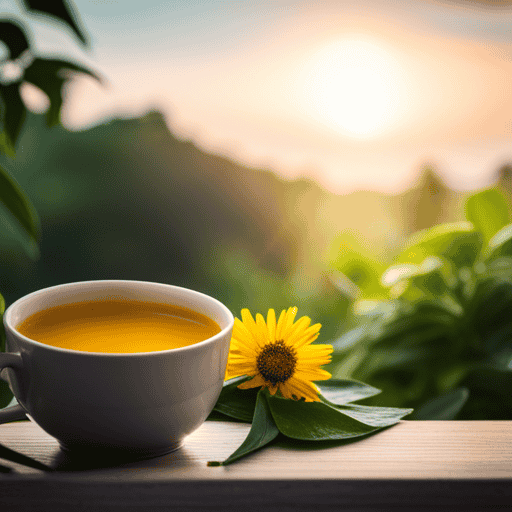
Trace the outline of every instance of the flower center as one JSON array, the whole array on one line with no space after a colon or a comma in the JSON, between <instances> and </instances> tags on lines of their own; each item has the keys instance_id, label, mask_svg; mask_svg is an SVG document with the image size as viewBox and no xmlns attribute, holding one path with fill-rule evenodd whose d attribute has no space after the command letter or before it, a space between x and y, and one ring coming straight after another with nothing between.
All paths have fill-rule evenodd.
<instances>
[{"instance_id":1,"label":"flower center","mask_svg":"<svg viewBox=\"0 0 512 512\"><path fill-rule=\"evenodd\" d=\"M269 382L274 386L279 383L285 383L293 374L297 364L296 351L292 348L288 347L282 340L278 340L273 343L266 344L257 357L257 367L259 372L265 380Z\"/></svg>"}]
</instances>

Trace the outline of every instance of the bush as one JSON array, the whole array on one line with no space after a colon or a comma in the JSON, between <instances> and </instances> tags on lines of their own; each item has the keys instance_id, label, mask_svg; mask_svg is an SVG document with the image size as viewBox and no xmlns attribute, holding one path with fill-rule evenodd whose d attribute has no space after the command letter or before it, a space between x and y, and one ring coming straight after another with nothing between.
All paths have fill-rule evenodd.
<instances>
[{"instance_id":1,"label":"bush","mask_svg":"<svg viewBox=\"0 0 512 512\"><path fill-rule=\"evenodd\" d=\"M508 202L498 189L489 189L470 196L465 205L466 222L439 225L414 234L390 266L375 279L377 262L349 250L339 256L335 264L336 268L359 287L359 295L352 305L357 321L356 326L334 342L335 354L332 371L334 377L349 377L363 381L383 390L382 399L390 406L416 408L413 419L512 419L512 271L512 227ZM375 397L371 403L380 404L380 397Z\"/></svg>"}]
</instances>

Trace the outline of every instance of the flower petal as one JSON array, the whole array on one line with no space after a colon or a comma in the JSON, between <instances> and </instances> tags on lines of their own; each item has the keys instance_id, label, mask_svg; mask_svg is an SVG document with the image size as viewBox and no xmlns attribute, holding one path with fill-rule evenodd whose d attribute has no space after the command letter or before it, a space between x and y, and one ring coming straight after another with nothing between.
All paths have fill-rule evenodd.
<instances>
[{"instance_id":1,"label":"flower petal","mask_svg":"<svg viewBox=\"0 0 512 512\"><path fill-rule=\"evenodd\" d=\"M265 382L262 376L258 374L255 377L248 381L244 382L237 386L240 389L248 389L265 385Z\"/></svg>"},{"instance_id":2,"label":"flower petal","mask_svg":"<svg viewBox=\"0 0 512 512\"><path fill-rule=\"evenodd\" d=\"M274 309L269 309L268 313L267 314L267 326L270 343L276 341L276 318Z\"/></svg>"},{"instance_id":3,"label":"flower petal","mask_svg":"<svg viewBox=\"0 0 512 512\"><path fill-rule=\"evenodd\" d=\"M285 322L286 314L286 310L283 310L280 315L279 320L278 320L276 329L275 338L277 340L282 339L281 334Z\"/></svg>"},{"instance_id":4,"label":"flower petal","mask_svg":"<svg viewBox=\"0 0 512 512\"><path fill-rule=\"evenodd\" d=\"M304 397L306 400L306 402L313 401L320 401L318 394L318 388L312 382L304 381L294 377L291 377L286 384L290 387L290 391L298 398Z\"/></svg>"},{"instance_id":5,"label":"flower petal","mask_svg":"<svg viewBox=\"0 0 512 512\"><path fill-rule=\"evenodd\" d=\"M295 342L294 347L298 348L311 343L317 339L319 331L322 325L318 323L311 326L304 331L302 336Z\"/></svg>"},{"instance_id":6,"label":"flower petal","mask_svg":"<svg viewBox=\"0 0 512 512\"><path fill-rule=\"evenodd\" d=\"M289 330L289 332L285 339L286 344L289 346L294 346L297 341L302 339L303 336L311 321L310 317L304 316L297 321Z\"/></svg>"},{"instance_id":7,"label":"flower petal","mask_svg":"<svg viewBox=\"0 0 512 512\"><path fill-rule=\"evenodd\" d=\"M295 377L299 379L314 381L321 380L325 380L329 379L332 375L325 370L318 368L314 369L308 368L297 368L294 374Z\"/></svg>"},{"instance_id":8,"label":"flower petal","mask_svg":"<svg viewBox=\"0 0 512 512\"><path fill-rule=\"evenodd\" d=\"M245 308L246 309L242 309L241 313L244 325L251 334L253 339L256 343L257 347L255 347L257 350L263 347L266 343L265 339L261 334L261 332L251 314L249 310Z\"/></svg>"},{"instance_id":9,"label":"flower petal","mask_svg":"<svg viewBox=\"0 0 512 512\"><path fill-rule=\"evenodd\" d=\"M320 365L326 364L331 361L331 356L333 349L332 345L324 344L319 344L317 345L312 345L304 346L298 349L297 350L297 357L299 364L308 363L306 364L316 363Z\"/></svg>"},{"instance_id":10,"label":"flower petal","mask_svg":"<svg viewBox=\"0 0 512 512\"><path fill-rule=\"evenodd\" d=\"M272 396L275 395L279 387L278 385L273 385L267 382L266 383L267 388L268 386L269 391Z\"/></svg>"},{"instance_id":11,"label":"flower petal","mask_svg":"<svg viewBox=\"0 0 512 512\"><path fill-rule=\"evenodd\" d=\"M252 333L254 329L255 325L255 322L249 310L250 309L245 308L241 310L242 321L245 327Z\"/></svg>"},{"instance_id":12,"label":"flower petal","mask_svg":"<svg viewBox=\"0 0 512 512\"><path fill-rule=\"evenodd\" d=\"M256 324L260 338L264 341L264 345L266 345L270 341L268 333L267 325L262 315L258 313L256 316Z\"/></svg>"},{"instance_id":13,"label":"flower petal","mask_svg":"<svg viewBox=\"0 0 512 512\"><path fill-rule=\"evenodd\" d=\"M292 326L294 322L295 317L297 313L297 307L291 307L287 310L284 323L282 330L278 339L284 339L288 337L289 335L290 329Z\"/></svg>"},{"instance_id":14,"label":"flower petal","mask_svg":"<svg viewBox=\"0 0 512 512\"><path fill-rule=\"evenodd\" d=\"M234 338L237 342L237 345L242 346L247 350L255 353L256 351L254 340L254 336L241 321L237 318L235 318L234 326L233 331L232 338L232 342Z\"/></svg>"}]
</instances>

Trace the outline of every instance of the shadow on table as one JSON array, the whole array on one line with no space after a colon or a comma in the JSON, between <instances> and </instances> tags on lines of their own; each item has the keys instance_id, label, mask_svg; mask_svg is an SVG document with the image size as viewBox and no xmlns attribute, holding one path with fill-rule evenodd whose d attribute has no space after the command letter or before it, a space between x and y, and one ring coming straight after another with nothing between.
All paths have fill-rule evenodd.
<instances>
[{"instance_id":1,"label":"shadow on table","mask_svg":"<svg viewBox=\"0 0 512 512\"><path fill-rule=\"evenodd\" d=\"M181 447L171 452L152 457L138 457L126 452L110 452L107 450L87 450L67 451L60 448L56 453L52 461L51 465L52 471L65 472L82 471L102 469L140 467L148 468L153 467L159 467L178 468L190 465L193 459L189 455L186 450Z\"/></svg>"},{"instance_id":2,"label":"shadow on table","mask_svg":"<svg viewBox=\"0 0 512 512\"><path fill-rule=\"evenodd\" d=\"M195 459L182 447L169 453L149 458L135 457L131 454L124 452L110 452L106 450L88 450L68 452L58 447L43 457L35 458L21 451L17 451L0 444L0 460L12 462L22 466L46 472L69 472L117 468L122 467L126 469L135 468L180 468L191 465ZM0 473L11 473L14 469L0 463Z\"/></svg>"}]
</instances>

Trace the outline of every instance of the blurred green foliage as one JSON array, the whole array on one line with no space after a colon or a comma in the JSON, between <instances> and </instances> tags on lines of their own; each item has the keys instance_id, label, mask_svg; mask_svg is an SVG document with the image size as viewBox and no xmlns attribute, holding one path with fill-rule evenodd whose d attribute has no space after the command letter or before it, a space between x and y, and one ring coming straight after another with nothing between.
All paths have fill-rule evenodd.
<instances>
[{"instance_id":1,"label":"blurred green foliage","mask_svg":"<svg viewBox=\"0 0 512 512\"><path fill-rule=\"evenodd\" d=\"M354 280L359 292L353 303L353 310L357 320L356 326L334 342L335 352L332 367L334 377L349 377L364 381L383 390L381 396L369 400L377 406L382 401L391 406L416 408L411 418L422 419L512 419L512 265L512 228L508 201L499 189L488 189L468 197L465 206L466 221L435 226L412 235L390 266L383 271L370 260L341 253L333 263L339 272ZM357 279L352 278L355 264L357 268ZM379 272L380 280L374 279Z\"/></svg>"},{"instance_id":2,"label":"blurred green foliage","mask_svg":"<svg viewBox=\"0 0 512 512\"><path fill-rule=\"evenodd\" d=\"M37 14L47 19L57 20L63 24L61 28L69 28L83 44L87 46L87 38L73 4L65 0L52 0L52 2L42 2L38 0L22 0L20 6L27 16L24 20L2 12L0 23L0 49L5 50L0 57L0 153L15 159L18 142L24 126L28 110L22 95L23 87L28 86L37 89L49 99L49 107L46 113L46 125L53 126L59 124L63 98L63 87L75 73L83 73L100 80L96 74L87 68L64 58L56 58L50 55L40 55L35 50L28 21L29 15ZM5 166L0 165L0 221L5 230L12 232L31 259L37 259L39 255L40 222L36 211L29 198ZM0 382L0 407L6 405L13 397L5 382ZM5 337L2 324L0 328L0 350L4 350ZM0 315L4 310L4 298L0 296Z\"/></svg>"}]
</instances>

